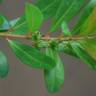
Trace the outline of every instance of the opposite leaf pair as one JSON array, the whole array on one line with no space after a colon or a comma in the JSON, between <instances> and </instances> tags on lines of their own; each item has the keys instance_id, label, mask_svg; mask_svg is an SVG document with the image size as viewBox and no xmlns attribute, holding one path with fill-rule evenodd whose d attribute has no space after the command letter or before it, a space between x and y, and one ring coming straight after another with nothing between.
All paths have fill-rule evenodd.
<instances>
[{"instance_id":1,"label":"opposite leaf pair","mask_svg":"<svg viewBox=\"0 0 96 96\"><path fill-rule=\"evenodd\" d=\"M57 51L52 50L51 48L47 48L46 53L46 55L37 50L36 48L28 46L19 42L15 41L10 41L9 39L9 43L13 51L19 60L21 60L23 64L25 64L29 66L29 67L36 68L44 69L45 83L47 87L49 92L56 92L60 90L62 85L63 85L64 81L64 68L63 64L60 59Z\"/></svg>"}]
</instances>

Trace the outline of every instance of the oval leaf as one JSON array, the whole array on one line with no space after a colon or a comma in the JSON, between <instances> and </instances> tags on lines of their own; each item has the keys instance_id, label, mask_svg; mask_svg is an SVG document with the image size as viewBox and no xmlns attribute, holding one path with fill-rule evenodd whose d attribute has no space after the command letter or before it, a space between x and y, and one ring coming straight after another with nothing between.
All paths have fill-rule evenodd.
<instances>
[{"instance_id":1,"label":"oval leaf","mask_svg":"<svg viewBox=\"0 0 96 96\"><path fill-rule=\"evenodd\" d=\"M39 51L35 48L21 43L16 41L10 41L9 39L9 42L10 46L17 57L18 58L22 61L21 62L31 67L36 68L41 68L50 69L54 67L55 65L54 59L53 61L50 57L49 57Z\"/></svg>"},{"instance_id":2,"label":"oval leaf","mask_svg":"<svg viewBox=\"0 0 96 96\"><path fill-rule=\"evenodd\" d=\"M39 9L39 8L32 4L28 3L26 3L25 14L28 25L30 30L29 31L33 32L38 31L38 30L40 27L43 21L43 16L40 10Z\"/></svg>"},{"instance_id":3,"label":"oval leaf","mask_svg":"<svg viewBox=\"0 0 96 96\"><path fill-rule=\"evenodd\" d=\"M9 65L8 65L6 56L1 52L0 53L0 77L3 78L7 76L9 69Z\"/></svg>"},{"instance_id":4,"label":"oval leaf","mask_svg":"<svg viewBox=\"0 0 96 96\"><path fill-rule=\"evenodd\" d=\"M60 59L57 52L52 50L53 49L47 49L47 52L46 52L48 56L49 56L53 59L55 60L56 66L54 68L47 70L44 71L45 81L46 86L49 92L53 92L51 93L58 92L59 91L64 83L64 68L63 64Z\"/></svg>"}]
</instances>

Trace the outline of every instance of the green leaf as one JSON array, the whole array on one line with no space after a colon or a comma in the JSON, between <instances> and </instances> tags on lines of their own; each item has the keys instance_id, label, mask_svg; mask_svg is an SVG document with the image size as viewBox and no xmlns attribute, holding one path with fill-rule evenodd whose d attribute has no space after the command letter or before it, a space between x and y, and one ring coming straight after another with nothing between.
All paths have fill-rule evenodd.
<instances>
[{"instance_id":1,"label":"green leaf","mask_svg":"<svg viewBox=\"0 0 96 96\"><path fill-rule=\"evenodd\" d=\"M0 15L0 32L4 32L9 29L10 25L6 17L1 14Z\"/></svg>"},{"instance_id":2,"label":"green leaf","mask_svg":"<svg viewBox=\"0 0 96 96\"><path fill-rule=\"evenodd\" d=\"M35 48L21 43L16 41L11 41L9 40L10 47L11 47L14 53L17 57L20 61L21 59L22 64L23 62L24 64L34 68L39 68L50 69L54 67L55 65L54 59L53 61L50 57L49 57L39 51Z\"/></svg>"},{"instance_id":3,"label":"green leaf","mask_svg":"<svg viewBox=\"0 0 96 96\"><path fill-rule=\"evenodd\" d=\"M96 60L96 40L92 39L94 40L88 40L84 41L80 44L82 44L82 47L83 45L85 49L90 55L91 56Z\"/></svg>"},{"instance_id":4,"label":"green leaf","mask_svg":"<svg viewBox=\"0 0 96 96\"><path fill-rule=\"evenodd\" d=\"M8 75L9 67L6 56L1 52L0 53L0 77L3 78L7 76Z\"/></svg>"},{"instance_id":5,"label":"green leaf","mask_svg":"<svg viewBox=\"0 0 96 96\"><path fill-rule=\"evenodd\" d=\"M17 18L10 21L10 23L11 27L15 27L13 26L17 25L17 23L20 19L20 17ZM19 25L19 24L18 23L18 25Z\"/></svg>"},{"instance_id":6,"label":"green leaf","mask_svg":"<svg viewBox=\"0 0 96 96\"><path fill-rule=\"evenodd\" d=\"M12 20L11 19L10 24L13 30L12 29L12 33L11 31L10 34L21 35L27 34L29 30L28 29L27 23L26 22L25 15L22 16L14 20Z\"/></svg>"},{"instance_id":7,"label":"green leaf","mask_svg":"<svg viewBox=\"0 0 96 96\"><path fill-rule=\"evenodd\" d=\"M81 28L83 24L89 16L92 11L96 5L96 0L90 0L87 4L83 9L79 16L79 18L72 31L72 34L78 34L79 33Z\"/></svg>"},{"instance_id":8,"label":"green leaf","mask_svg":"<svg viewBox=\"0 0 96 96\"><path fill-rule=\"evenodd\" d=\"M47 49L47 52L46 52L48 56L49 56L53 59L55 60L56 66L54 68L50 69L44 71L45 81L46 86L49 92L54 93L54 92L58 92L61 88L64 83L64 67L62 61L60 59L60 57L59 57L57 52L52 50L53 49Z\"/></svg>"},{"instance_id":9,"label":"green leaf","mask_svg":"<svg viewBox=\"0 0 96 96\"><path fill-rule=\"evenodd\" d=\"M70 29L69 30L68 26L66 22L63 22L61 25L61 29L63 34L65 35L63 36L71 36Z\"/></svg>"},{"instance_id":10,"label":"green leaf","mask_svg":"<svg viewBox=\"0 0 96 96\"><path fill-rule=\"evenodd\" d=\"M80 1L76 0L70 0L72 1L68 0L66 3L66 0L61 0L61 2L57 10L56 14L53 18L53 22L49 32L55 32L60 26L62 22L62 21L66 21L68 23L79 11L84 4L86 2L83 0L78 0ZM67 4L67 8L66 6Z\"/></svg>"},{"instance_id":11,"label":"green leaf","mask_svg":"<svg viewBox=\"0 0 96 96\"><path fill-rule=\"evenodd\" d=\"M39 9L39 8L32 4L28 3L26 3L25 13L26 19L27 22L29 27L29 31L33 32L38 31L38 30L40 27L43 21L43 15Z\"/></svg>"},{"instance_id":12,"label":"green leaf","mask_svg":"<svg viewBox=\"0 0 96 96\"><path fill-rule=\"evenodd\" d=\"M4 22L4 18L1 14L0 17L0 27Z\"/></svg>"},{"instance_id":13,"label":"green leaf","mask_svg":"<svg viewBox=\"0 0 96 96\"><path fill-rule=\"evenodd\" d=\"M71 43L69 43L65 41L65 42L60 43L58 47L58 49L60 52L64 52L65 54L70 55L76 58L77 58L79 57L75 54L77 53L74 53L70 44Z\"/></svg>"},{"instance_id":14,"label":"green leaf","mask_svg":"<svg viewBox=\"0 0 96 96\"><path fill-rule=\"evenodd\" d=\"M56 12L58 8L58 4L62 1L58 0L37 0L36 5L37 6L38 6L44 15L44 19L46 20L55 15Z\"/></svg>"},{"instance_id":15,"label":"green leaf","mask_svg":"<svg viewBox=\"0 0 96 96\"><path fill-rule=\"evenodd\" d=\"M87 20L86 20L82 26L79 34L82 35L86 35L91 34L96 32L96 7L95 7L90 15Z\"/></svg>"},{"instance_id":16,"label":"green leaf","mask_svg":"<svg viewBox=\"0 0 96 96\"><path fill-rule=\"evenodd\" d=\"M79 43L73 42L71 44L73 50L82 61L90 67L95 70L96 70L96 60L93 59L86 51L85 49L84 51L83 45L82 47Z\"/></svg>"}]
</instances>

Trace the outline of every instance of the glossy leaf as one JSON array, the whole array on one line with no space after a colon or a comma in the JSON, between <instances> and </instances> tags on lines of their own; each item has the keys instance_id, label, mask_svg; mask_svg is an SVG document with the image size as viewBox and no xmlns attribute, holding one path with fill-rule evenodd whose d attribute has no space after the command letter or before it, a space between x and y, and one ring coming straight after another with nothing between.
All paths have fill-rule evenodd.
<instances>
[{"instance_id":1,"label":"glossy leaf","mask_svg":"<svg viewBox=\"0 0 96 96\"><path fill-rule=\"evenodd\" d=\"M84 4L86 2L83 0L78 0L80 1L76 0L70 0L72 1L68 0L66 3L66 0L60 0L61 2L57 10L56 14L53 19L53 22L51 27L50 32L55 32L60 26L62 22L62 21L66 21L68 23L79 11ZM67 8L66 6L67 4ZM69 2L68 3L68 1L69 1ZM71 3L70 4L70 2L71 2ZM62 10L63 9L65 10Z\"/></svg>"},{"instance_id":2,"label":"glossy leaf","mask_svg":"<svg viewBox=\"0 0 96 96\"><path fill-rule=\"evenodd\" d=\"M17 57L20 61L21 59L22 64L23 62L24 64L29 66L33 68L39 68L50 69L54 67L55 65L54 60L53 60L49 57L39 51L35 48L21 43L16 41L11 41L9 40L10 47L11 47L14 53Z\"/></svg>"},{"instance_id":3,"label":"glossy leaf","mask_svg":"<svg viewBox=\"0 0 96 96\"><path fill-rule=\"evenodd\" d=\"M3 78L7 76L8 75L9 67L6 56L1 52L0 53L0 77Z\"/></svg>"},{"instance_id":4,"label":"glossy leaf","mask_svg":"<svg viewBox=\"0 0 96 96\"><path fill-rule=\"evenodd\" d=\"M96 60L93 59L86 51L86 49L85 51L83 47L82 49L82 47L79 43L73 42L71 44L73 50L82 61L90 67L91 67L91 68L96 70Z\"/></svg>"},{"instance_id":5,"label":"glossy leaf","mask_svg":"<svg viewBox=\"0 0 96 96\"><path fill-rule=\"evenodd\" d=\"M84 7L79 16L79 18L77 22L72 31L72 34L78 34L79 33L81 28L83 24L87 19L92 12L92 11L96 5L96 0L90 0L90 1L86 3L88 4Z\"/></svg>"},{"instance_id":6,"label":"glossy leaf","mask_svg":"<svg viewBox=\"0 0 96 96\"><path fill-rule=\"evenodd\" d=\"M40 27L43 21L43 15L39 9L39 8L32 4L28 3L26 3L25 14L27 23L29 27L29 31L33 32L38 31L38 30Z\"/></svg>"},{"instance_id":7,"label":"glossy leaf","mask_svg":"<svg viewBox=\"0 0 96 96\"><path fill-rule=\"evenodd\" d=\"M49 92L53 92L51 93L58 92L59 91L64 83L64 67L62 61L60 59L60 57L59 57L57 52L52 50L53 49L47 49L47 52L46 52L48 56L49 56L53 59L55 60L56 66L54 68L47 70L44 71L45 81L46 86Z\"/></svg>"}]
</instances>

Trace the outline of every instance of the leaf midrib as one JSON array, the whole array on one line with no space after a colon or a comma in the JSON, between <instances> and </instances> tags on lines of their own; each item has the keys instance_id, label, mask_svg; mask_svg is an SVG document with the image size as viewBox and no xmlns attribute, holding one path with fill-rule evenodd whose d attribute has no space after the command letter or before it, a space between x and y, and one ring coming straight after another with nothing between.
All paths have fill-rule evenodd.
<instances>
[{"instance_id":1,"label":"leaf midrib","mask_svg":"<svg viewBox=\"0 0 96 96\"><path fill-rule=\"evenodd\" d=\"M50 31L50 32L54 32L53 31L56 27L62 20L70 10L73 10L71 9L75 3L74 1L69 8L61 17L55 25Z\"/></svg>"},{"instance_id":2,"label":"leaf midrib","mask_svg":"<svg viewBox=\"0 0 96 96\"><path fill-rule=\"evenodd\" d=\"M26 52L21 50L18 46L15 45L17 44L13 44L14 46L22 52L26 54L30 59L32 59L40 64L42 63L39 63L39 60L35 58L34 59L30 57L33 57L31 56L27 53ZM43 63L44 65L44 62ZM42 68L42 65L41 66Z\"/></svg>"},{"instance_id":3,"label":"leaf midrib","mask_svg":"<svg viewBox=\"0 0 96 96\"><path fill-rule=\"evenodd\" d=\"M41 11L43 12L48 10L46 9L48 9L52 6L53 6L56 1L56 0L54 2L50 4L42 10Z\"/></svg>"}]
</instances>

